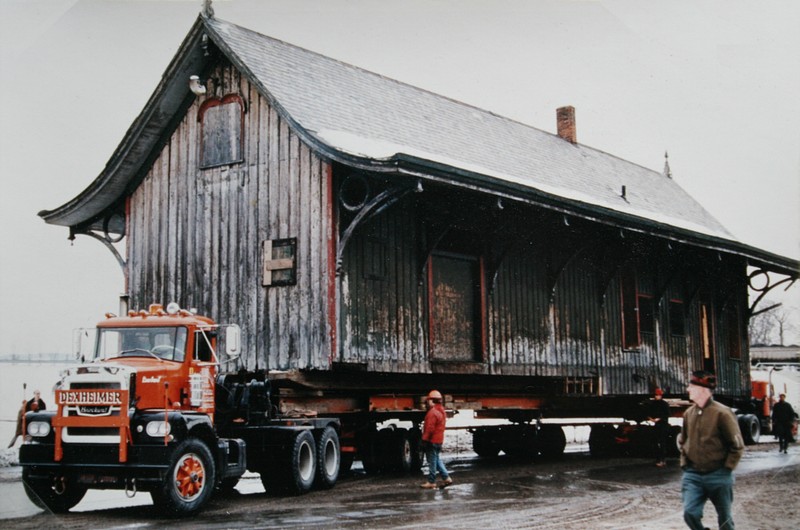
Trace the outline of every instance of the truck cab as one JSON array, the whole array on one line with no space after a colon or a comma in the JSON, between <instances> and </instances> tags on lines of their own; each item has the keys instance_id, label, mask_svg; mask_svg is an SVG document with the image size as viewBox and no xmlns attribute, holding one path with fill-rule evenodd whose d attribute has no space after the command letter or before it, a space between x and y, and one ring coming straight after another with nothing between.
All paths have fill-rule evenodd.
<instances>
[{"instance_id":1,"label":"truck cab","mask_svg":"<svg viewBox=\"0 0 800 530\"><path fill-rule=\"evenodd\" d=\"M235 359L238 353L238 326L218 326L212 320L171 304L166 309L154 303L149 309L120 316L109 314L97 325L93 351L89 361L65 370L56 385L56 410L26 414L26 438L19 455L26 492L35 505L58 512L68 510L80 501L87 489L124 489L129 492L149 491L155 503L176 514L191 513L199 509L222 479L239 478L245 469L245 444L242 440L219 438L214 426L216 374L221 362L217 354L218 333L223 329L228 358Z\"/></svg>"}]
</instances>

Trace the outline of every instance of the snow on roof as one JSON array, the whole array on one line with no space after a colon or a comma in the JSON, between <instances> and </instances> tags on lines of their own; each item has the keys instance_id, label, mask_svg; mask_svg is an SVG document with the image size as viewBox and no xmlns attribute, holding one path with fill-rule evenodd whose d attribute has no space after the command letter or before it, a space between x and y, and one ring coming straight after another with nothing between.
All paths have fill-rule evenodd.
<instances>
[{"instance_id":1,"label":"snow on roof","mask_svg":"<svg viewBox=\"0 0 800 530\"><path fill-rule=\"evenodd\" d=\"M735 241L733 237L715 218L668 176L592 148L568 142L555 135L475 107L385 77L217 19L208 19L206 23L215 41L257 82L273 103L278 105L298 127L335 151L377 161L387 160L402 153L567 199L710 236Z\"/></svg>"}]
</instances>

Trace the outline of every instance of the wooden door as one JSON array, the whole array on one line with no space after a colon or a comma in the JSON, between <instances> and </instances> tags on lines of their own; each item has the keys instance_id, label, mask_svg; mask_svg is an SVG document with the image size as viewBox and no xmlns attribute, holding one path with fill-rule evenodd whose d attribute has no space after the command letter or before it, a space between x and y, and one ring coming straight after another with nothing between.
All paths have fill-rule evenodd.
<instances>
[{"instance_id":1,"label":"wooden door","mask_svg":"<svg viewBox=\"0 0 800 530\"><path fill-rule=\"evenodd\" d=\"M429 263L430 350L431 360L471 362L480 361L482 357L482 341L480 263L478 257L462 255L438 253L431 256Z\"/></svg>"}]
</instances>

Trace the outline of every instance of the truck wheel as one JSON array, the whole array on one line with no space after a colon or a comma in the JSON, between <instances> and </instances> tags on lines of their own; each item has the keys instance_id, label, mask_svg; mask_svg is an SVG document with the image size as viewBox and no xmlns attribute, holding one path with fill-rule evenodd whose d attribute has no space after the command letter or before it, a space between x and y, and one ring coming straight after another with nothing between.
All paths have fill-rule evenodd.
<instances>
[{"instance_id":1,"label":"truck wheel","mask_svg":"<svg viewBox=\"0 0 800 530\"><path fill-rule=\"evenodd\" d=\"M759 442L761 429L760 427L760 423L757 417L752 414L746 414L738 417L738 421L745 445L753 445Z\"/></svg>"},{"instance_id":2,"label":"truck wheel","mask_svg":"<svg viewBox=\"0 0 800 530\"><path fill-rule=\"evenodd\" d=\"M314 484L317 464L316 455L316 443L310 430L301 430L294 433L276 466L284 472L278 474L278 489L287 494L296 495L308 492Z\"/></svg>"},{"instance_id":3,"label":"truck wheel","mask_svg":"<svg viewBox=\"0 0 800 530\"><path fill-rule=\"evenodd\" d=\"M549 459L555 459L559 458L563 455L566 444L566 437L563 428L559 425L542 425L539 431L539 451L542 457Z\"/></svg>"},{"instance_id":4,"label":"truck wheel","mask_svg":"<svg viewBox=\"0 0 800 530\"><path fill-rule=\"evenodd\" d=\"M173 452L167 473L160 488L150 493L155 505L160 509L172 515L183 516L193 514L200 510L212 494L215 484L215 470L214 463L211 453L205 444L196 438L189 438L180 443Z\"/></svg>"},{"instance_id":5,"label":"truck wheel","mask_svg":"<svg viewBox=\"0 0 800 530\"><path fill-rule=\"evenodd\" d=\"M25 492L30 500L38 507L56 513L65 513L80 502L87 491L86 487L78 484L73 480L64 478L58 479L35 479L29 478L27 470L23 468L23 484Z\"/></svg>"},{"instance_id":6,"label":"truck wheel","mask_svg":"<svg viewBox=\"0 0 800 530\"><path fill-rule=\"evenodd\" d=\"M337 432L332 426L327 426L322 430L318 440L316 442L317 469L316 486L323 489L328 489L333 487L337 481L340 470L341 462L340 444Z\"/></svg>"}]
</instances>

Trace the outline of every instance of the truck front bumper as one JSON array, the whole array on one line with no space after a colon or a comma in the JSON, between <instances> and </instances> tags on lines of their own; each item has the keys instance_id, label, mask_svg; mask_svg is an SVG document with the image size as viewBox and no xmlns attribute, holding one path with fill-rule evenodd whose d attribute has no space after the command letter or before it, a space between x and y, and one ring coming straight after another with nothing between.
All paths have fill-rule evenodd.
<instances>
[{"instance_id":1,"label":"truck front bumper","mask_svg":"<svg viewBox=\"0 0 800 530\"><path fill-rule=\"evenodd\" d=\"M104 444L62 444L63 454L61 461L54 461L55 448L54 444L40 443L26 443L21 446L19 459L25 478L49 478L61 476L73 477L83 484L96 489L119 489L130 488L133 483L138 489L147 490L149 485L155 485L161 482L170 464L171 445L143 445L129 446L127 462L119 463L119 446Z\"/></svg>"}]
</instances>

